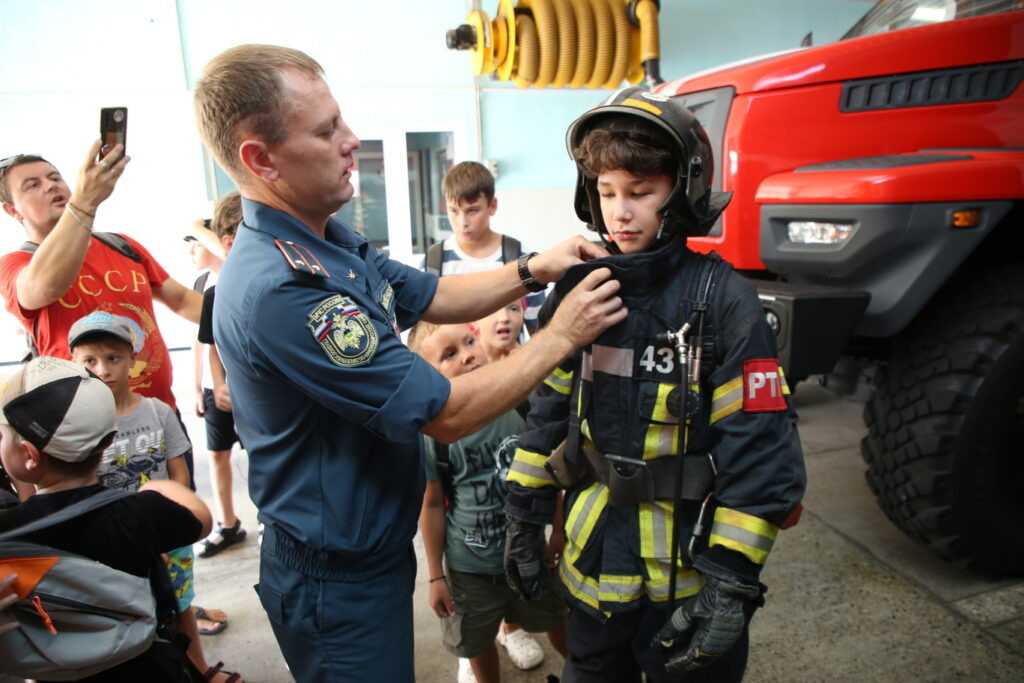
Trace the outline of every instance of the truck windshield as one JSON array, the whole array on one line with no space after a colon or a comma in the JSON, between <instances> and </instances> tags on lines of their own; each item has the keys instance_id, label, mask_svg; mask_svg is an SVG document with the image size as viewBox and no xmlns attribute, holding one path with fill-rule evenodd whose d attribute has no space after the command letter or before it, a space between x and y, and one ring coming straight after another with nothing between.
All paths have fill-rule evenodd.
<instances>
[{"instance_id":1,"label":"truck windshield","mask_svg":"<svg viewBox=\"0 0 1024 683\"><path fill-rule=\"evenodd\" d=\"M881 0L873 8L844 35L843 39L852 38L947 21L1008 11L1024 8L1024 3L1019 0Z\"/></svg>"}]
</instances>

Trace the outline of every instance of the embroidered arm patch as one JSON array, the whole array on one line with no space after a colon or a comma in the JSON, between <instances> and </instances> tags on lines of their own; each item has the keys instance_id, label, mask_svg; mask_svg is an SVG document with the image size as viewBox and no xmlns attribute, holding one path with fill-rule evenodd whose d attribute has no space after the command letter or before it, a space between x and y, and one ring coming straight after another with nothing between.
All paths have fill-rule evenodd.
<instances>
[{"instance_id":1,"label":"embroidered arm patch","mask_svg":"<svg viewBox=\"0 0 1024 683\"><path fill-rule=\"evenodd\" d=\"M332 362L341 367L355 367L364 365L372 359L378 347L378 337L376 329L367 315L350 299L336 294L322 301L308 315L307 326L318 343Z\"/></svg>"},{"instance_id":2,"label":"embroidered arm patch","mask_svg":"<svg viewBox=\"0 0 1024 683\"><path fill-rule=\"evenodd\" d=\"M787 409L784 393L782 376L777 359L751 359L744 362L743 385L743 412L753 412L783 411Z\"/></svg>"}]
</instances>

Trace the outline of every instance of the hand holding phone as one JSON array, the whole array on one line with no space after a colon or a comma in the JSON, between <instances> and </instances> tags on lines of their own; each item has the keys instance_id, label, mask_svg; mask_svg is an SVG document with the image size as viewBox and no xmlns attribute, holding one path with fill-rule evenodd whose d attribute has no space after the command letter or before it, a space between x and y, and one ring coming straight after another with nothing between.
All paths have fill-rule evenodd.
<instances>
[{"instance_id":1,"label":"hand holding phone","mask_svg":"<svg viewBox=\"0 0 1024 683\"><path fill-rule=\"evenodd\" d=\"M102 159L110 150L116 144L126 145L127 113L127 107L101 108L100 136L101 140L100 158Z\"/></svg>"}]
</instances>

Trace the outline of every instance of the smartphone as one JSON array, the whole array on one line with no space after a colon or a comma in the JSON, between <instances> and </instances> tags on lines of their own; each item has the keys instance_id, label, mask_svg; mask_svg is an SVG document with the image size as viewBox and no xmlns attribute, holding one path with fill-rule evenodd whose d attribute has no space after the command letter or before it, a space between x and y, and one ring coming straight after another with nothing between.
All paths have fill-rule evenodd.
<instances>
[{"instance_id":1,"label":"smartphone","mask_svg":"<svg viewBox=\"0 0 1024 683\"><path fill-rule=\"evenodd\" d=\"M101 159L116 144L126 145L127 113L127 107L110 107L101 109L100 136L102 141L100 155Z\"/></svg>"}]
</instances>

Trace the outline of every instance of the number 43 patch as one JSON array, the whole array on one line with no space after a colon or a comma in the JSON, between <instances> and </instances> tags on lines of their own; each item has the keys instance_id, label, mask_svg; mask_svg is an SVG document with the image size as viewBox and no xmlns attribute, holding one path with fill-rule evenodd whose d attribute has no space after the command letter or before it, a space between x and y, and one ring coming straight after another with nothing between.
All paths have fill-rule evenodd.
<instances>
[{"instance_id":1,"label":"number 43 patch","mask_svg":"<svg viewBox=\"0 0 1024 683\"><path fill-rule=\"evenodd\" d=\"M779 366L777 359L751 359L744 362L743 385L743 412L757 412L782 411L787 409L785 397L785 381Z\"/></svg>"}]
</instances>

